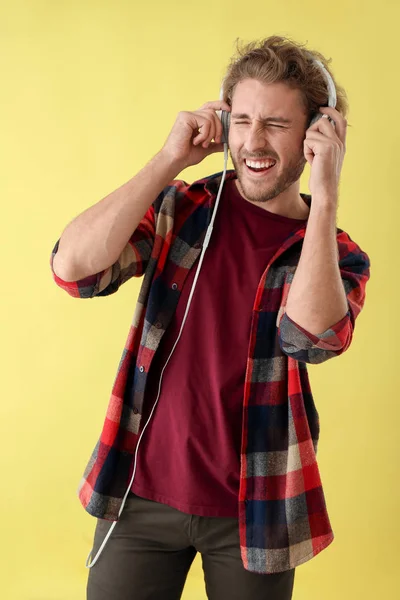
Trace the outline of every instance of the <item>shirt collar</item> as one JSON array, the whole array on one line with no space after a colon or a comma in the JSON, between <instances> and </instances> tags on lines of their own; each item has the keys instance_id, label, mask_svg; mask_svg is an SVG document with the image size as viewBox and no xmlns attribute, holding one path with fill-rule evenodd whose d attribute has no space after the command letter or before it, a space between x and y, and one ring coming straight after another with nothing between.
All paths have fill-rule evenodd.
<instances>
[{"instance_id":1,"label":"shirt collar","mask_svg":"<svg viewBox=\"0 0 400 600\"><path fill-rule=\"evenodd\" d=\"M214 205L223 173L223 171L217 173L198 180L194 182L190 185L190 189L194 188L198 186L204 188L208 195L209 199L209 205L210 209ZM300 193L300 195L309 208L311 207L312 198L310 194ZM232 169L233 170L227 170L226 174L225 181L236 178L236 171Z\"/></svg>"}]
</instances>

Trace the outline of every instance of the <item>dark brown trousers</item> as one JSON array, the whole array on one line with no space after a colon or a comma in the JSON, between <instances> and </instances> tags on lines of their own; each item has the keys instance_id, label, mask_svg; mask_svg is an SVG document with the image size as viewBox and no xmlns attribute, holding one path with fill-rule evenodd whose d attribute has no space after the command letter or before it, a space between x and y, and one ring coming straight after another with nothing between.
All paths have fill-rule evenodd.
<instances>
[{"instance_id":1,"label":"dark brown trousers","mask_svg":"<svg viewBox=\"0 0 400 600\"><path fill-rule=\"evenodd\" d=\"M163 504L155 502L130 494L120 518L98 560L88 573L87 600L178 600L181 596L188 572L197 552L201 552L207 596L209 600L290 600L293 592L295 569L279 573L266 575L252 573L244 569L240 555L238 521L234 518L204 517L189 515ZM98 520L95 533L92 557L96 554L111 525L110 521Z\"/></svg>"}]
</instances>

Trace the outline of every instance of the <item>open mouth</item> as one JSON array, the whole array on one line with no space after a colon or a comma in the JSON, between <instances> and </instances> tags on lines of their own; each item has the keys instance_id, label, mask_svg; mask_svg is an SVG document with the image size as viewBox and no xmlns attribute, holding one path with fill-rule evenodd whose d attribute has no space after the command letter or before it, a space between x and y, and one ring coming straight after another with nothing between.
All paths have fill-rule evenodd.
<instances>
[{"instance_id":1,"label":"open mouth","mask_svg":"<svg viewBox=\"0 0 400 600\"><path fill-rule=\"evenodd\" d=\"M272 159L261 161L252 161L244 158L244 164L246 168L246 171L254 175L263 176L267 174L272 171L276 164L276 161Z\"/></svg>"}]
</instances>

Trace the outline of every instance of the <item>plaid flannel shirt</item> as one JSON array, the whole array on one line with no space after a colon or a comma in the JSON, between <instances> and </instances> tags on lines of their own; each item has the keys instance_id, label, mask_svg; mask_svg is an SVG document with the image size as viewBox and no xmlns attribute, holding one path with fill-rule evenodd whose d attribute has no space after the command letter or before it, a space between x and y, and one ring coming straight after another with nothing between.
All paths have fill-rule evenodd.
<instances>
[{"instance_id":1,"label":"plaid flannel shirt","mask_svg":"<svg viewBox=\"0 0 400 600\"><path fill-rule=\"evenodd\" d=\"M369 258L344 231L337 229L340 271L348 302L348 311L345 317L320 335L312 335L286 316L285 305L302 248L306 227L302 224L282 245L266 267L255 294L243 397L243 421L240 482L238 505L241 555L244 567L249 571L268 574L291 569L311 559L330 544L334 537L328 515L316 457L319 434L319 417L311 392L306 363L321 363L344 352L350 345L356 319L364 303L366 282L369 278ZM177 179L165 188L149 209L115 263L104 271L74 282L64 282L53 272L54 281L74 298L90 298L110 295L132 276L144 276L133 319L114 383L102 431L80 483L78 494L83 507L94 517L115 521L132 474L134 453L143 424L141 420L146 382L153 357L176 308L185 279L200 254L207 227L212 215L221 172L190 184ZM51 267L58 248L57 241L51 256ZM227 178L235 177L235 171L228 171Z\"/></svg>"}]
</instances>

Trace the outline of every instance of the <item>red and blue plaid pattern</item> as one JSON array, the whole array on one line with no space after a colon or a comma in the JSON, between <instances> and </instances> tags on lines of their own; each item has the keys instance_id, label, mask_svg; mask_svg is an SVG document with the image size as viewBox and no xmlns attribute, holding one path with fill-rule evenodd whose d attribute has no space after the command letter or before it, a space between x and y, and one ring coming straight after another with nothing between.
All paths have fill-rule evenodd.
<instances>
[{"instance_id":1,"label":"red and blue plaid pattern","mask_svg":"<svg viewBox=\"0 0 400 600\"><path fill-rule=\"evenodd\" d=\"M329 545L334 538L329 519L316 458L319 435L319 418L311 392L306 363L320 363L344 352L350 346L356 318L364 305L366 284L369 278L369 258L343 230L337 230L340 270L348 301L348 313L342 320L320 335L312 335L290 319L285 312L286 301L300 255L306 227L302 224L285 242L266 267L255 294L244 391L239 504L240 545L244 567L250 571L267 574L291 569L309 560ZM211 218L221 177L219 173L190 184L176 180L164 189L148 211L115 264L100 273L75 282L65 282L52 273L56 283L74 297L89 298L111 295L132 276L144 276L135 313L116 376L102 432L81 480L79 496L84 507L92 516L115 521L133 472L133 457L141 430L144 395L150 366L161 339L175 311L183 284L200 253L208 224ZM57 241L52 254L51 266L59 245ZM234 171L228 171L227 178L237 177Z\"/></svg>"}]
</instances>

